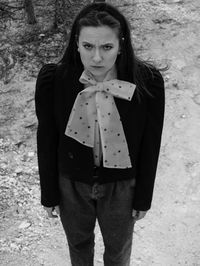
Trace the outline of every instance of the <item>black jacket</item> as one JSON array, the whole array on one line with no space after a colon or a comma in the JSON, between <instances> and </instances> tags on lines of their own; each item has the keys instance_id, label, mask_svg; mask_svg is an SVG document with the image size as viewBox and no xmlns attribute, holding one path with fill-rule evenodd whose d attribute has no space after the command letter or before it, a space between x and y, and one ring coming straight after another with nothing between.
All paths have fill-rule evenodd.
<instances>
[{"instance_id":1,"label":"black jacket","mask_svg":"<svg viewBox=\"0 0 200 266\"><path fill-rule=\"evenodd\" d=\"M133 178L137 180L134 194L133 209L147 211L151 205L154 184L161 141L161 136L163 127L165 98L163 78L157 70L153 69L147 76L145 80L146 87L152 95L151 97L144 89L141 96L140 102L137 96L136 90L130 102L122 99L114 98L121 118L128 146L132 164L132 168L126 169L109 169L102 166L97 169L97 176L95 180L94 173L93 153L92 148L83 145L64 134L70 113L78 92L84 89L83 85L79 81L80 73L70 71L71 75L66 74L64 66L60 66L53 64L48 64L43 66L39 73L36 84L35 100L36 114L38 119L37 140L38 163L41 189L41 204L48 207L59 205L59 190L58 179L59 175L63 175L67 176L73 180L91 184L95 182L104 183Z\"/></svg>"}]
</instances>

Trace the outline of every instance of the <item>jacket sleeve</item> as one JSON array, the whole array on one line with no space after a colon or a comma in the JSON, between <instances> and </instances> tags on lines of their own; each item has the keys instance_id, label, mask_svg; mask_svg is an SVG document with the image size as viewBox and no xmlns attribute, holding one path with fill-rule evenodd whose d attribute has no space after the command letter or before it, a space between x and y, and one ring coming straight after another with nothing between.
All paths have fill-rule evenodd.
<instances>
[{"instance_id":1,"label":"jacket sleeve","mask_svg":"<svg viewBox=\"0 0 200 266\"><path fill-rule=\"evenodd\" d=\"M165 99L164 82L160 72L156 70L152 70L152 75L148 78L146 86L148 90L153 96L146 94L146 119L145 126L140 149L139 156L137 171L135 192L133 204L133 208L137 210L146 211L150 209L152 200L154 184L155 180L158 160L161 142L161 138L163 126L164 119Z\"/></svg>"},{"instance_id":2,"label":"jacket sleeve","mask_svg":"<svg viewBox=\"0 0 200 266\"><path fill-rule=\"evenodd\" d=\"M47 64L42 67L38 75L36 83L35 98L35 107L36 115L38 120L37 137L37 147L38 167L40 180L41 194L41 204L47 207L51 207L55 206L59 204L58 172L57 167L57 157L58 135L54 115L54 90L54 77L56 69L56 64Z\"/></svg>"}]
</instances>

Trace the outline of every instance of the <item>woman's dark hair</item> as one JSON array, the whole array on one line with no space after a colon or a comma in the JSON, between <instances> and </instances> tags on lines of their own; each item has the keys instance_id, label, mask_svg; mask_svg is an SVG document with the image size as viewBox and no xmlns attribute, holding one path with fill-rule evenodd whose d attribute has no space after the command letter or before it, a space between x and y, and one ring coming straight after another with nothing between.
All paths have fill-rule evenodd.
<instances>
[{"instance_id":1,"label":"woman's dark hair","mask_svg":"<svg viewBox=\"0 0 200 266\"><path fill-rule=\"evenodd\" d=\"M116 62L117 73L118 79L119 79L133 83L137 85L138 89L143 88L146 90L145 85L143 81L145 79L141 75L139 68L145 64L150 70L151 65L143 62L135 56L132 44L131 38L130 27L128 22L118 9L109 4L105 3L93 3L84 7L76 17L73 23L69 40L68 45L63 57L60 62L61 64L65 64L69 70L76 69L81 76L83 68L79 53L77 50L77 41L82 27L89 26L97 27L102 26L107 26L117 31L119 39L120 47L120 55L118 55Z\"/></svg>"}]
</instances>

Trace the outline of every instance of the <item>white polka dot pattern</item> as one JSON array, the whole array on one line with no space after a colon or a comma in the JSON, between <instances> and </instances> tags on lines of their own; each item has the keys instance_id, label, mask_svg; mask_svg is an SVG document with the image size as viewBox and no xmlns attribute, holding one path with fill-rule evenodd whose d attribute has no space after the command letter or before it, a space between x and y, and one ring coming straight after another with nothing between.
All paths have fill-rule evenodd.
<instances>
[{"instance_id":1,"label":"white polka dot pattern","mask_svg":"<svg viewBox=\"0 0 200 266\"><path fill-rule=\"evenodd\" d=\"M79 81L87 85L89 82L89 86L78 94L71 112L65 133L68 136L73 138L83 144L90 147L94 147L95 135L95 122L99 125L102 148L103 156L103 166L109 168L128 168L132 167L127 144L122 124L120 118L113 96L120 98L125 99L130 101L133 95L136 86L133 84L128 82L115 79L107 81L98 82L84 71Z\"/></svg>"}]
</instances>

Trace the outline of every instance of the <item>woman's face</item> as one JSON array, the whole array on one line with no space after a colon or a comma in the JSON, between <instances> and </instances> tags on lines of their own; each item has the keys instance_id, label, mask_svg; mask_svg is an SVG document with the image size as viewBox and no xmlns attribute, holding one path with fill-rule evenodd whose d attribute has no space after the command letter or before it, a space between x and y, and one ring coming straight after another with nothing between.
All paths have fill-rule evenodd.
<instances>
[{"instance_id":1,"label":"woman's face","mask_svg":"<svg viewBox=\"0 0 200 266\"><path fill-rule=\"evenodd\" d=\"M94 76L97 81L103 81L103 80L107 73L114 65L119 52L119 39L116 31L107 26L91 27L93 26L86 26L81 29L77 45L78 45L78 52L79 50L81 60L85 69L90 71Z\"/></svg>"}]
</instances>

